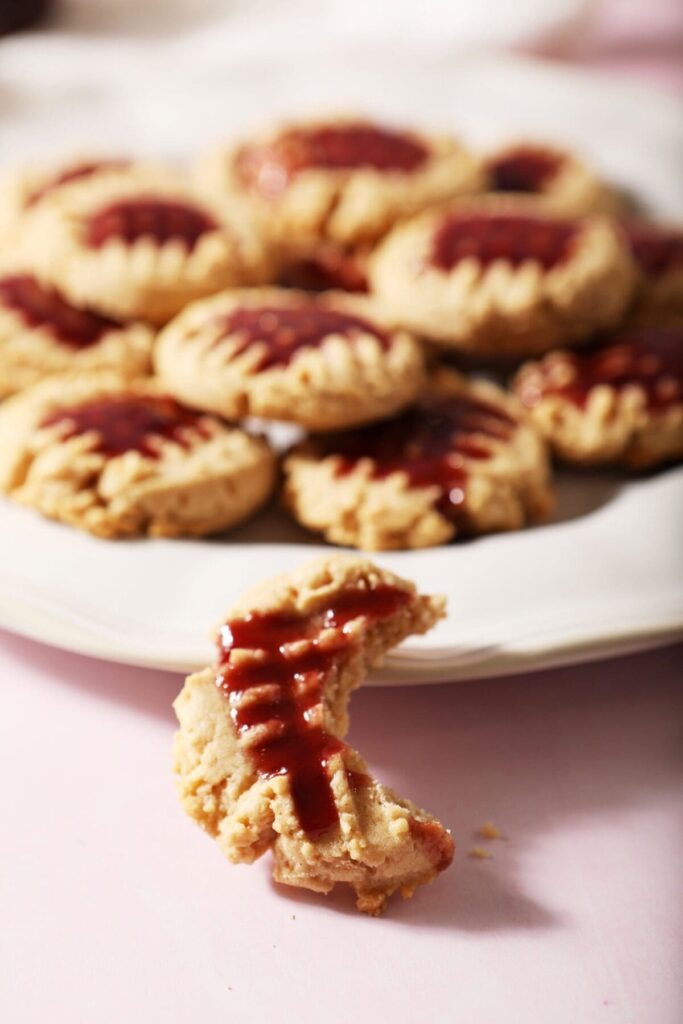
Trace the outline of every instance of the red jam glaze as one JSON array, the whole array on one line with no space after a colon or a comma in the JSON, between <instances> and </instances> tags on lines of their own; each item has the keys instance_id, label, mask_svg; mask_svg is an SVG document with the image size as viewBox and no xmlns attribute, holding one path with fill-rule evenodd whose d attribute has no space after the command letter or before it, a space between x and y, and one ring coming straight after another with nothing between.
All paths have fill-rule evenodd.
<instances>
[{"instance_id":1,"label":"red jam glaze","mask_svg":"<svg viewBox=\"0 0 683 1024\"><path fill-rule=\"evenodd\" d=\"M468 476L467 460L485 460L491 458L491 449L482 438L506 441L512 436L516 425L514 420L498 406L465 396L427 397L417 406L393 419L356 430L338 434L325 441L326 454L341 456L337 474L343 476L351 472L361 460L372 459L372 476L376 479L383 479L396 472L405 473L412 487L438 486L440 493L435 505L444 516L456 520L461 516Z\"/></svg>"},{"instance_id":2,"label":"red jam glaze","mask_svg":"<svg viewBox=\"0 0 683 1024\"><path fill-rule=\"evenodd\" d=\"M328 246L323 245L310 257L290 263L284 270L280 278L280 284L285 287L290 287L312 292L320 292L328 290L340 290L356 293L368 293L369 287L365 266L365 259L361 254L332 245Z\"/></svg>"},{"instance_id":3,"label":"red jam glaze","mask_svg":"<svg viewBox=\"0 0 683 1024\"><path fill-rule=\"evenodd\" d=\"M245 146L237 155L235 167L237 174L246 185L255 188L265 196L275 197L283 191L297 174L306 169L346 170L369 168L384 172L413 172L424 163L428 155L426 147L413 136L364 123L356 123L308 129L294 129L284 132L268 145Z\"/></svg>"},{"instance_id":4,"label":"red jam glaze","mask_svg":"<svg viewBox=\"0 0 683 1024\"><path fill-rule=\"evenodd\" d=\"M321 306L312 301L307 305L288 307L267 306L255 307L240 307L220 318L222 337L236 334L236 345L231 358L236 358L256 343L265 347L255 369L260 372L277 366L287 366L300 349L320 346L328 335L340 335L351 340L357 332L372 334L385 349L390 343L389 336L363 318Z\"/></svg>"},{"instance_id":5,"label":"red jam glaze","mask_svg":"<svg viewBox=\"0 0 683 1024\"><path fill-rule=\"evenodd\" d=\"M425 822L412 818L410 822L410 832L419 843L431 852L431 859L438 871L443 871L449 866L453 859L455 845L451 836L438 822L432 821Z\"/></svg>"},{"instance_id":6,"label":"red jam glaze","mask_svg":"<svg viewBox=\"0 0 683 1024\"><path fill-rule=\"evenodd\" d=\"M26 206L33 206L50 193L60 187L80 180L84 180L101 171L108 170L122 169L129 166L129 161L118 159L105 160L86 162L69 167L47 181L42 186L31 193L26 202Z\"/></svg>"},{"instance_id":7,"label":"red jam glaze","mask_svg":"<svg viewBox=\"0 0 683 1024\"><path fill-rule=\"evenodd\" d=\"M189 448L191 432L207 437L209 433L200 415L178 404L174 399L163 396L141 396L124 394L107 397L70 407L61 408L47 416L41 423L41 427L64 425L62 438L66 440L92 431L98 435L94 451L109 458L119 456L130 451L137 451L151 459L157 459L161 453L154 439L164 439Z\"/></svg>"},{"instance_id":8,"label":"red jam glaze","mask_svg":"<svg viewBox=\"0 0 683 1024\"><path fill-rule=\"evenodd\" d=\"M543 381L537 385L531 380L526 387L522 384L521 398L526 405L533 406L545 396L551 394L559 395L580 407L585 407L592 391L597 385L606 384L618 390L637 385L645 392L648 409L660 411L683 401L683 331L667 330L650 326L621 331L610 338L609 342L596 350L583 353L572 353L569 358L573 371L571 379L556 385L546 369Z\"/></svg>"},{"instance_id":9,"label":"red jam glaze","mask_svg":"<svg viewBox=\"0 0 683 1024\"><path fill-rule=\"evenodd\" d=\"M646 223L628 222L623 227L634 258L639 268L646 276L655 277L678 267L683 267L683 232L668 231Z\"/></svg>"},{"instance_id":10,"label":"red jam glaze","mask_svg":"<svg viewBox=\"0 0 683 1024\"><path fill-rule=\"evenodd\" d=\"M430 262L440 270L451 271L461 260L472 257L485 266L496 260L505 260L516 266L528 260L538 261L547 271L569 257L578 232L577 226L571 222L547 218L497 214L460 214L454 213L444 219L433 235Z\"/></svg>"},{"instance_id":11,"label":"red jam glaze","mask_svg":"<svg viewBox=\"0 0 683 1024\"><path fill-rule=\"evenodd\" d=\"M58 341L75 349L81 349L95 344L109 331L120 329L123 325L119 322L89 310L72 306L54 289L41 283L31 275L15 275L0 278L0 304L20 316L28 327L49 330Z\"/></svg>"},{"instance_id":12,"label":"red jam glaze","mask_svg":"<svg viewBox=\"0 0 683 1024\"><path fill-rule=\"evenodd\" d=\"M350 622L362 616L374 622L391 617L411 600L411 593L390 585L346 590L308 616L280 613L253 613L242 619L229 621L220 631L218 685L229 702L231 719L238 734L244 738L255 726L271 723L271 728L262 741L249 745L248 752L260 777L288 776L295 808L301 828L311 838L318 838L338 824L338 814L328 774L328 762L333 755L345 749L345 744L324 729L322 707L324 682L336 659L355 643L346 628ZM260 660L232 660L232 652L238 650L264 652ZM372 781L361 773L348 772L350 787L356 790ZM332 644L322 641L323 631L334 626L342 631ZM307 640L297 652L288 645ZM267 687L266 697L254 692L260 687Z\"/></svg>"},{"instance_id":13,"label":"red jam glaze","mask_svg":"<svg viewBox=\"0 0 683 1024\"><path fill-rule=\"evenodd\" d=\"M541 147L527 146L520 147L508 150L489 163L489 172L491 180L491 187L494 191L518 193L539 193L557 175L563 163L563 157L559 154Z\"/></svg>"},{"instance_id":14,"label":"red jam glaze","mask_svg":"<svg viewBox=\"0 0 683 1024\"><path fill-rule=\"evenodd\" d=\"M127 244L131 244L144 237L151 238L159 245L172 241L182 241L191 252L203 235L217 229L218 225L204 210L189 203L149 196L115 201L92 214L87 221L85 229L85 243L92 248L100 248L113 239L121 239Z\"/></svg>"}]
</instances>

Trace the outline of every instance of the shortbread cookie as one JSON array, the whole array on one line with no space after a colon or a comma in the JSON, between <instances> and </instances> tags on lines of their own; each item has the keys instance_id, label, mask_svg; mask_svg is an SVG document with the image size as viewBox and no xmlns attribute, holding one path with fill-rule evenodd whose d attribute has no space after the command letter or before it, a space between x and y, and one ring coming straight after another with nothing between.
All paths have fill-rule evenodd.
<instances>
[{"instance_id":1,"label":"shortbread cookie","mask_svg":"<svg viewBox=\"0 0 683 1024\"><path fill-rule=\"evenodd\" d=\"M629 221L622 225L636 265L638 276L634 316L657 323L658 318L668 320L675 317L683 327L683 229L644 221Z\"/></svg>"},{"instance_id":2,"label":"shortbread cookie","mask_svg":"<svg viewBox=\"0 0 683 1024\"><path fill-rule=\"evenodd\" d=\"M328 430L367 422L387 416L411 403L423 384L423 357L417 342L404 331L389 331L380 326L375 305L363 297L332 294L317 296L281 289L230 290L190 306L161 332L155 351L156 370L168 391L186 404L234 419L249 415L291 421L316 430Z\"/></svg>"},{"instance_id":3,"label":"shortbread cookie","mask_svg":"<svg viewBox=\"0 0 683 1024\"><path fill-rule=\"evenodd\" d=\"M51 517L108 538L145 534L166 537L207 534L221 531L246 518L267 500L274 484L275 460L266 442L213 417L197 415L163 394L151 380L132 382L112 373L61 375L42 382L12 398L0 408L0 489L14 500Z\"/></svg>"},{"instance_id":4,"label":"shortbread cookie","mask_svg":"<svg viewBox=\"0 0 683 1024\"><path fill-rule=\"evenodd\" d=\"M508 356L544 352L562 342L578 342L597 330L616 324L631 298L634 274L631 258L616 228L607 219L593 217L577 221L559 219L540 213L532 200L504 197L459 204L446 211L429 212L394 229L370 259L370 285L383 302L394 322L450 347L479 354Z\"/></svg>"},{"instance_id":5,"label":"shortbread cookie","mask_svg":"<svg viewBox=\"0 0 683 1024\"><path fill-rule=\"evenodd\" d=\"M355 889L358 909L371 914L381 913L389 896L398 890L406 899L450 864L454 845L449 833L438 821L373 778L361 756L343 741L348 729L347 703L350 692L361 684L370 668L379 666L386 652L412 634L426 632L443 614L443 599L419 596L411 584L356 557L324 557L253 589L233 608L220 632L217 665L189 677L174 706L180 723L174 750L180 797L186 812L214 837L229 861L249 864L271 849L276 881L326 894L339 882Z\"/></svg>"},{"instance_id":6,"label":"shortbread cookie","mask_svg":"<svg viewBox=\"0 0 683 1024\"><path fill-rule=\"evenodd\" d=\"M486 181L481 162L450 137L425 137L411 131L394 129L360 119L338 119L287 125L254 140L246 141L234 148L218 150L204 158L197 170L198 181L207 194L247 206L262 233L291 250L303 245L304 249L325 240L346 246L376 240L400 218L461 195L481 191Z\"/></svg>"},{"instance_id":7,"label":"shortbread cookie","mask_svg":"<svg viewBox=\"0 0 683 1024\"><path fill-rule=\"evenodd\" d=\"M153 331L141 322L123 322L68 302L58 291L19 269L0 271L0 398L4 398L48 376L68 370L95 370L110 369L131 377L143 376L150 371Z\"/></svg>"},{"instance_id":8,"label":"shortbread cookie","mask_svg":"<svg viewBox=\"0 0 683 1024\"><path fill-rule=\"evenodd\" d=\"M588 166L573 153L550 145L532 142L521 142L505 146L491 155L486 162L490 189L494 192L523 194L535 197L547 211L559 216L580 217L597 212L611 212L618 208L619 202L616 193L600 180Z\"/></svg>"},{"instance_id":9,"label":"shortbread cookie","mask_svg":"<svg viewBox=\"0 0 683 1024\"><path fill-rule=\"evenodd\" d=\"M146 319L159 324L168 320L191 301L231 285L256 283L267 279L272 270L259 243L236 216L229 221L203 200L196 198L181 176L159 170L147 173L124 171L76 184L39 206L23 223L21 253L32 266L59 287L72 302L96 308L110 316Z\"/></svg>"},{"instance_id":10,"label":"shortbread cookie","mask_svg":"<svg viewBox=\"0 0 683 1024\"><path fill-rule=\"evenodd\" d=\"M547 354L541 362L528 363L517 373L514 388L536 423L561 459L578 464L618 464L636 468L646 468L683 457L683 330L664 330L653 327L631 327L604 339L600 347L582 353L558 352Z\"/></svg>"},{"instance_id":11,"label":"shortbread cookie","mask_svg":"<svg viewBox=\"0 0 683 1024\"><path fill-rule=\"evenodd\" d=\"M372 550L414 548L438 545L456 536L514 529L545 517L553 505L545 443L527 423L519 402L488 382L468 380L449 370L435 371L428 390L417 405L396 418L355 431L309 440L296 447L285 460L284 502L303 526L323 534L330 542Z\"/></svg>"}]
</instances>

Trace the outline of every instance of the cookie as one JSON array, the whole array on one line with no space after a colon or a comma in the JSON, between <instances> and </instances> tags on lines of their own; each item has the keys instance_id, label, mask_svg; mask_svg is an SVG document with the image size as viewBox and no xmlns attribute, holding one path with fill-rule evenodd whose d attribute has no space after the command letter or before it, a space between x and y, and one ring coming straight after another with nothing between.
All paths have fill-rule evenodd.
<instances>
[{"instance_id":1,"label":"cookie","mask_svg":"<svg viewBox=\"0 0 683 1024\"><path fill-rule=\"evenodd\" d=\"M367 246L345 247L329 242L323 242L290 257L282 259L278 276L278 283L283 286L317 293L322 291L337 290L363 294L369 291L367 272L367 264L371 249Z\"/></svg>"},{"instance_id":2,"label":"cookie","mask_svg":"<svg viewBox=\"0 0 683 1024\"><path fill-rule=\"evenodd\" d=\"M166 171L124 170L75 184L39 207L22 223L21 252L29 265L59 288L73 303L89 306L114 317L143 319L164 324L189 302L231 285L255 283L269 278L272 269L262 248L244 224L234 216L230 221L192 193L182 177Z\"/></svg>"},{"instance_id":3,"label":"cookie","mask_svg":"<svg viewBox=\"0 0 683 1024\"><path fill-rule=\"evenodd\" d=\"M190 306L161 332L155 351L155 367L167 391L189 405L235 419L251 415L294 422L314 430L327 430L363 423L391 414L411 403L423 383L423 357L417 342L405 332L385 330L380 324L374 304L362 297L330 293L320 297L281 289L231 290Z\"/></svg>"},{"instance_id":4,"label":"cookie","mask_svg":"<svg viewBox=\"0 0 683 1024\"><path fill-rule=\"evenodd\" d=\"M623 223L622 227L637 269L637 281L634 316L655 323L665 321L677 322L683 328L683 228L633 220Z\"/></svg>"},{"instance_id":5,"label":"cookie","mask_svg":"<svg viewBox=\"0 0 683 1024\"><path fill-rule=\"evenodd\" d=\"M396 228L378 247L369 263L370 284L394 322L453 349L489 356L512 356L541 353L563 343L582 341L594 331L616 325L630 300L634 283L633 263L616 227L604 217L592 217L581 220L559 219L539 212L535 201L511 196L459 204L449 209L425 214Z\"/></svg>"},{"instance_id":6,"label":"cookie","mask_svg":"<svg viewBox=\"0 0 683 1024\"><path fill-rule=\"evenodd\" d=\"M141 322L125 322L70 303L58 291L19 269L0 268L0 398L6 397L48 376L69 370L114 370L132 378L142 376L150 371L153 331Z\"/></svg>"},{"instance_id":7,"label":"cookie","mask_svg":"<svg viewBox=\"0 0 683 1024\"><path fill-rule=\"evenodd\" d=\"M208 195L247 207L262 233L290 251L328 241L344 246L373 242L399 219L438 203L483 189L486 180L480 161L450 137L426 137L412 131L391 128L362 119L342 118L289 124L230 149L220 149L206 156L197 167L197 180Z\"/></svg>"},{"instance_id":8,"label":"cookie","mask_svg":"<svg viewBox=\"0 0 683 1024\"><path fill-rule=\"evenodd\" d=\"M469 380L443 368L433 374L429 388L417 405L395 418L355 431L310 439L295 447L285 460L283 500L299 523L321 534L330 542L371 550L418 548L442 544L457 536L516 529L545 517L553 505L545 443L527 423L518 402L491 383Z\"/></svg>"},{"instance_id":9,"label":"cookie","mask_svg":"<svg viewBox=\"0 0 683 1024\"><path fill-rule=\"evenodd\" d=\"M547 355L541 361L525 364L515 377L514 388L536 424L561 459L581 465L615 464L635 468L648 468L683 457L683 330L664 330L656 327L636 326L618 331L603 340L599 347L580 353L558 351Z\"/></svg>"},{"instance_id":10,"label":"cookie","mask_svg":"<svg viewBox=\"0 0 683 1024\"><path fill-rule=\"evenodd\" d=\"M412 584L355 557L323 557L254 588L233 608L219 632L217 665L189 677L174 705L180 724L173 749L178 788L185 811L214 837L225 856L234 863L251 863L270 849L274 862L274 880L325 894L340 882L354 888L359 910L379 914L390 895L398 890L406 898L450 864L454 848L450 834L437 820L374 779L361 755L343 741L349 727L347 705L350 692L361 684L370 668L379 666L386 652L412 634L426 632L443 614L443 599L419 596Z\"/></svg>"},{"instance_id":11,"label":"cookie","mask_svg":"<svg viewBox=\"0 0 683 1024\"><path fill-rule=\"evenodd\" d=\"M569 151L542 143L530 142L518 142L504 147L489 156L486 162L490 191L497 193L511 193L532 196L549 212L558 216L575 218L598 212L614 212L620 205L617 194L598 178L594 172L578 157Z\"/></svg>"},{"instance_id":12,"label":"cookie","mask_svg":"<svg viewBox=\"0 0 683 1024\"><path fill-rule=\"evenodd\" d=\"M143 534L162 537L202 535L221 531L246 518L269 498L275 479L275 459L266 442L213 417L197 415L163 394L152 380L133 382L113 373L82 373L52 377L8 400L0 409L0 490L13 500L51 517L108 539Z\"/></svg>"}]
</instances>

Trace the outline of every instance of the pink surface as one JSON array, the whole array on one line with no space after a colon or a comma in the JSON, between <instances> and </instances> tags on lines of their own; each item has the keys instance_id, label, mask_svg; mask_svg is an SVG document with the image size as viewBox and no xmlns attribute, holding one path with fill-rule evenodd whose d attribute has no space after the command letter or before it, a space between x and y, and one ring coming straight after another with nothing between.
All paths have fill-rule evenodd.
<instances>
[{"instance_id":1,"label":"pink surface","mask_svg":"<svg viewBox=\"0 0 683 1024\"><path fill-rule=\"evenodd\" d=\"M173 716L169 705L181 682L177 676L98 663L2 634L0 663L5 699L0 731L2 777L0 1018L11 1023L224 1020L345 1024L377 1014L395 1024L429 1021L675 1024L681 1020L680 965L683 925L680 897L682 648L524 677L438 687L360 691L352 701L352 738L385 780L434 810L453 828L459 847L453 868L409 903L393 902L384 919L366 919L353 912L345 895L323 899L273 886L267 860L251 868L231 866L179 809L169 769ZM490 843L491 861L468 859L476 828L490 818L506 831L507 840Z\"/></svg>"}]
</instances>

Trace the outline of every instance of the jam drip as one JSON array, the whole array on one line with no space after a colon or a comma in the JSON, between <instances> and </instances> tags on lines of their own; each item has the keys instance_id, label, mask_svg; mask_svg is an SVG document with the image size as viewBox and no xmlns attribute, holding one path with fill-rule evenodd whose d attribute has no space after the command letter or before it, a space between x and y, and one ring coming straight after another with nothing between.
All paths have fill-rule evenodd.
<instances>
[{"instance_id":1,"label":"jam drip","mask_svg":"<svg viewBox=\"0 0 683 1024\"><path fill-rule=\"evenodd\" d=\"M47 195L62 186L81 180L85 180L100 171L122 169L129 166L129 162L121 159L106 160L87 162L72 166L50 179L28 197L26 206L32 206L39 202Z\"/></svg>"},{"instance_id":2,"label":"jam drip","mask_svg":"<svg viewBox=\"0 0 683 1024\"><path fill-rule=\"evenodd\" d=\"M631 222L623 226L634 258L642 272L648 276L655 277L671 270L675 267L683 267L683 232L665 231L648 224Z\"/></svg>"},{"instance_id":3,"label":"jam drip","mask_svg":"<svg viewBox=\"0 0 683 1024\"><path fill-rule=\"evenodd\" d=\"M326 731L323 721L323 685L337 658L355 644L346 627L361 616L373 622L391 617L409 602L411 593L390 585L381 585L374 588L345 590L310 616L281 613L252 613L243 619L233 620L221 628L219 647L220 668L217 683L229 702L231 719L239 736L245 741L257 773L265 779L287 774L299 823L310 838L317 838L338 824L338 814L328 772L328 762L333 755L345 749L345 743ZM371 782L364 774L352 772L348 776L352 790ZM259 652L254 658L232 656L235 652ZM340 630L332 640L324 632L329 629Z\"/></svg>"},{"instance_id":4,"label":"jam drip","mask_svg":"<svg viewBox=\"0 0 683 1024\"><path fill-rule=\"evenodd\" d=\"M493 191L516 193L539 193L558 174L564 159L558 154L540 147L526 146L509 150L489 163L489 171Z\"/></svg>"},{"instance_id":5,"label":"jam drip","mask_svg":"<svg viewBox=\"0 0 683 1024\"><path fill-rule=\"evenodd\" d=\"M75 349L81 349L97 343L108 331L121 329L122 323L86 309L80 309L71 305L54 289L42 284L31 275L14 275L0 279L0 303L20 316L27 326L34 329L41 328L50 331L58 341Z\"/></svg>"},{"instance_id":6,"label":"jam drip","mask_svg":"<svg viewBox=\"0 0 683 1024\"><path fill-rule=\"evenodd\" d=\"M464 259L473 258L485 266L496 260L504 260L516 266L530 260L540 263L547 270L559 264L570 255L577 232L576 225L566 221L514 215L492 214L459 215L455 214L444 219L432 239L431 263L440 270L449 271Z\"/></svg>"},{"instance_id":7,"label":"jam drip","mask_svg":"<svg viewBox=\"0 0 683 1024\"><path fill-rule=\"evenodd\" d=\"M522 381L521 398L527 406L535 406L545 395L559 395L580 407L586 407L592 389L599 385L608 385L618 390L637 385L645 392L648 409L661 410L683 401L683 332L646 327L622 332L613 337L610 344L588 353L574 353L569 356L569 373L564 357L562 361L561 377L556 380L552 363L539 367L542 375L540 379L530 375L526 382Z\"/></svg>"},{"instance_id":8,"label":"jam drip","mask_svg":"<svg viewBox=\"0 0 683 1024\"><path fill-rule=\"evenodd\" d=\"M235 358L257 343L265 348L255 367L255 371L262 371L277 366L287 366L300 349L319 346L329 335L340 335L351 340L356 333L365 333L374 336L385 349L390 345L390 339L386 334L361 317L326 308L313 302L297 307L264 306L260 307L240 307L220 318L222 337L234 334L236 342L231 358Z\"/></svg>"},{"instance_id":9,"label":"jam drip","mask_svg":"<svg viewBox=\"0 0 683 1024\"><path fill-rule=\"evenodd\" d=\"M265 196L274 197L284 190L296 175L306 169L350 170L360 168L369 168L384 172L413 172L424 163L428 155L426 147L413 136L364 123L320 127L316 129L293 129L283 133L268 145L244 147L236 157L236 172L246 185L255 188Z\"/></svg>"},{"instance_id":10,"label":"jam drip","mask_svg":"<svg viewBox=\"0 0 683 1024\"><path fill-rule=\"evenodd\" d=\"M217 229L217 223L201 209L191 204L152 197L116 201L92 214L86 224L85 243L92 248L100 248L113 239L121 239L127 244L131 244L144 237L150 238L160 245L172 241L182 241L191 252L203 235Z\"/></svg>"},{"instance_id":11,"label":"jam drip","mask_svg":"<svg viewBox=\"0 0 683 1024\"><path fill-rule=\"evenodd\" d=\"M456 521L461 515L468 475L467 460L485 460L491 458L491 448L481 439L489 438L499 441L509 441L516 426L515 421L497 406L465 396L427 397L417 406L393 419L353 431L338 434L324 442L326 454L339 456L338 476L348 475L363 460L372 460L372 478L383 479L396 472L405 473L412 487L438 486L440 493L435 506L445 516Z\"/></svg>"},{"instance_id":12,"label":"jam drip","mask_svg":"<svg viewBox=\"0 0 683 1024\"><path fill-rule=\"evenodd\" d=\"M185 408L169 397L156 396L116 395L57 410L41 421L41 427L64 425L62 439L66 440L92 431L98 435L93 450L109 458L119 456L130 451L137 451L151 459L158 459L160 455L159 445L154 443L154 439L165 439L186 448L191 444L191 433L208 436L207 428L199 415Z\"/></svg>"}]
</instances>

